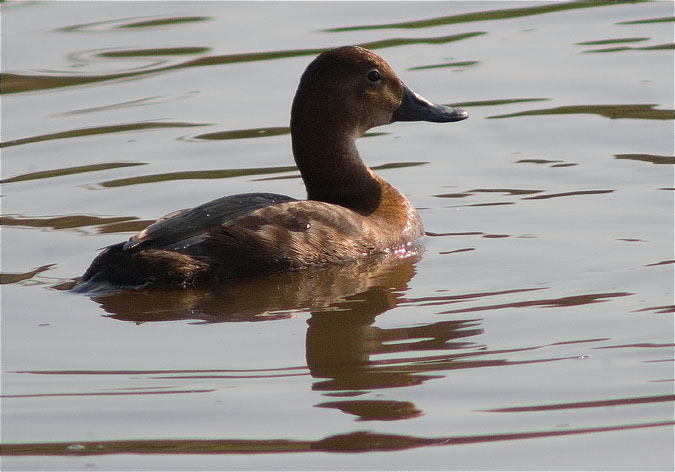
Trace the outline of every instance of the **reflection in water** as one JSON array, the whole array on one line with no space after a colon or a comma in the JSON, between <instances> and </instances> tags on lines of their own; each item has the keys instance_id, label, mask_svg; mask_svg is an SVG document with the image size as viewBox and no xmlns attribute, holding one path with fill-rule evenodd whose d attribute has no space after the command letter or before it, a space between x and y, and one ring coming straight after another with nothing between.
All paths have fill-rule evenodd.
<instances>
[{"instance_id":1,"label":"reflection in water","mask_svg":"<svg viewBox=\"0 0 675 472\"><path fill-rule=\"evenodd\" d=\"M638 119L661 120L670 120L675 119L675 110L663 110L653 109L659 105L653 104L626 104L624 105L578 105L564 106L546 109L539 109L501 115L490 116L486 119L493 119L526 116L549 115L574 114L595 114L612 119Z\"/></svg>"},{"instance_id":2,"label":"reflection in water","mask_svg":"<svg viewBox=\"0 0 675 472\"><path fill-rule=\"evenodd\" d=\"M103 112L115 110L124 110L132 107L152 105L158 103L162 103L169 100L174 100L188 97L187 93L179 95L169 96L153 96L137 99L123 101L107 105L88 107L70 110L57 113L53 116L64 116Z\"/></svg>"},{"instance_id":3,"label":"reflection in water","mask_svg":"<svg viewBox=\"0 0 675 472\"><path fill-rule=\"evenodd\" d=\"M137 122L135 123L127 123L123 124L76 129L72 130L16 139L0 143L0 148L52 140L103 134L117 133L150 129L192 127L201 126L205 126L205 124L182 122Z\"/></svg>"},{"instance_id":4,"label":"reflection in water","mask_svg":"<svg viewBox=\"0 0 675 472\"><path fill-rule=\"evenodd\" d=\"M522 159L515 162L517 163L538 164L545 164L543 165L549 164L549 167L553 168L568 167L579 165L576 163L569 162L567 163L561 160L534 159Z\"/></svg>"},{"instance_id":5,"label":"reflection in water","mask_svg":"<svg viewBox=\"0 0 675 472\"><path fill-rule=\"evenodd\" d=\"M415 326L382 327L373 325L377 316L400 305L438 306L504 295L537 291L543 288L514 289L494 292L446 295L413 299L404 298L409 282L415 273L414 264L422 255L416 254L404 259L390 257L365 259L353 263L232 281L228 286L178 291L123 291L91 297L114 319L139 323L158 321L193 320L209 323L276 320L294 317L299 312L311 312L305 339L307 368L315 380L312 389L333 397L355 397L376 389L410 386L445 376L441 372L456 369L555 361L561 358L545 358L523 361L510 361L501 356L508 351L491 351L467 339L483 332L478 318L442 320ZM361 420L400 420L419 416L422 412L411 402L347 398L343 400L319 403L317 407L334 408L357 417ZM513 302L507 306L564 306L597 302L619 294L603 294L596 296L579 296L568 299ZM509 349L509 353L540 348L540 346ZM201 376L206 373L194 371L189 376ZM454 313L474 310L466 309L447 312Z\"/></svg>"},{"instance_id":6,"label":"reflection in water","mask_svg":"<svg viewBox=\"0 0 675 472\"><path fill-rule=\"evenodd\" d=\"M418 66L406 69L410 71L421 70L433 69L442 68L464 68L479 64L479 61L457 61L453 62L437 64Z\"/></svg>"},{"instance_id":7,"label":"reflection in water","mask_svg":"<svg viewBox=\"0 0 675 472\"><path fill-rule=\"evenodd\" d=\"M210 19L209 17L197 16L193 16L191 17L173 17L141 21L136 21L118 25L117 28L148 28L168 26L183 23L202 22Z\"/></svg>"},{"instance_id":8,"label":"reflection in water","mask_svg":"<svg viewBox=\"0 0 675 472\"><path fill-rule=\"evenodd\" d=\"M204 47L177 47L173 48L163 48L141 49L131 49L106 51L97 53L98 56L102 58L144 58L142 57L154 58L160 56L170 56L191 55L204 54L210 51L210 48Z\"/></svg>"},{"instance_id":9,"label":"reflection in water","mask_svg":"<svg viewBox=\"0 0 675 472\"><path fill-rule=\"evenodd\" d=\"M253 168L225 169L220 169L181 171L158 174L154 174L142 175L106 181L99 183L98 186L103 187L116 187L179 180L193 180L216 179L254 176L258 175L279 174L297 171L297 167L294 165L290 166L265 167ZM401 162L397 163L389 163L371 167L372 170L378 170L417 166L427 164L427 162ZM262 178L256 180L274 180L284 178L300 178L299 171L293 175L280 177Z\"/></svg>"},{"instance_id":10,"label":"reflection in water","mask_svg":"<svg viewBox=\"0 0 675 472\"><path fill-rule=\"evenodd\" d=\"M5 284L11 284L18 283L32 279L36 275L48 270L54 266L54 264L48 264L23 273L0 273L0 285Z\"/></svg>"},{"instance_id":11,"label":"reflection in water","mask_svg":"<svg viewBox=\"0 0 675 472\"><path fill-rule=\"evenodd\" d=\"M661 44L649 46L639 47L620 46L608 48L595 49L591 50L583 51L583 53L601 53L618 52L631 50L648 51L670 50L675 49L675 43L667 43L665 44Z\"/></svg>"},{"instance_id":12,"label":"reflection in water","mask_svg":"<svg viewBox=\"0 0 675 472\"><path fill-rule=\"evenodd\" d=\"M284 126L286 127L274 127L260 128L236 130L232 130L202 134L193 137L196 139L211 140L219 140L242 139L262 137L276 136L290 134L290 127Z\"/></svg>"},{"instance_id":13,"label":"reflection in water","mask_svg":"<svg viewBox=\"0 0 675 472\"><path fill-rule=\"evenodd\" d=\"M593 2L570 2L542 5L531 7L523 7L507 9L491 10L440 17L423 20L419 20L395 23L355 26L334 28L323 30L326 32L343 32L361 30L384 29L390 29L394 28L401 29L423 28L436 26L481 21L502 20L542 14L551 13L575 9L602 6L615 5L614 1L595 1Z\"/></svg>"},{"instance_id":14,"label":"reflection in water","mask_svg":"<svg viewBox=\"0 0 675 472\"><path fill-rule=\"evenodd\" d=\"M431 446L453 446L562 436L652 428L671 428L674 421L632 423L600 427L570 428L556 427L548 430L441 437L408 436L393 434L381 434L363 431L335 435L316 440L265 439L261 440L230 439L148 440L97 441L2 444L3 456L74 456L116 454L246 454L293 452L349 452L392 451Z\"/></svg>"},{"instance_id":15,"label":"reflection in water","mask_svg":"<svg viewBox=\"0 0 675 472\"><path fill-rule=\"evenodd\" d=\"M549 345L517 347L505 350L491 350L467 339L482 333L480 318L442 318L432 323L387 328L373 325L377 316L398 306L454 306L502 296L525 295L547 289L543 287L410 298L405 296L421 253L404 259L394 257L374 258L295 273L285 273L234 281L229 286L177 291L125 291L91 297L114 319L139 323L158 321L189 320L210 323L275 320L293 317L299 312L310 311L305 341L307 366L314 381L312 389L337 399L316 403L314 407L335 409L351 416L357 421L399 421L419 417L424 412L411 401L364 398L371 390L414 385L445 376L450 370L548 362L571 358L567 357L528 356L526 360L509 360L513 353L572 343L594 343L608 339L590 339L566 341ZM252 440L248 439L180 440L143 440L17 444L3 445L3 455L54 455L116 453L262 453L313 451L362 451L395 450L418 447L491 442L619 430L669 426L672 422L645 423L638 424L569 429L555 428L515 432L443 437L408 436L357 431L309 440L277 439ZM303 375L302 368L293 367L278 369L259 369L248 371L219 370L141 371L46 371L29 373L45 375L124 375L161 379L212 379L293 376ZM580 306L631 295L627 293L598 293L551 299L538 299L470 307L438 312L443 315L508 308ZM604 408L609 405L671 401L670 397L654 396L621 399L531 406L527 405L489 410L494 414L546 409ZM181 388L150 390L146 386L128 391L57 393L62 396L95 395L145 395L179 393ZM207 392L213 389L201 389L190 392Z\"/></svg>"},{"instance_id":16,"label":"reflection in water","mask_svg":"<svg viewBox=\"0 0 675 472\"><path fill-rule=\"evenodd\" d=\"M142 28L163 27L186 23L200 22L210 20L210 17L200 16L172 16L174 17L156 18L149 20L132 19L114 20L108 20L76 25L61 28L57 31L80 33L88 33L104 31L114 31L115 29L138 28Z\"/></svg>"},{"instance_id":17,"label":"reflection in water","mask_svg":"<svg viewBox=\"0 0 675 472\"><path fill-rule=\"evenodd\" d=\"M654 164L675 164L675 156L670 156L647 154L615 154L615 159L633 160L647 162Z\"/></svg>"},{"instance_id":18,"label":"reflection in water","mask_svg":"<svg viewBox=\"0 0 675 472\"><path fill-rule=\"evenodd\" d=\"M590 408L598 408L636 404L642 404L662 402L670 402L675 401L675 395L658 395L656 396L634 397L611 399L605 399L597 401L591 401L567 403L558 403L542 405L534 405L519 407L497 408L484 411L503 413L518 412L546 411L567 409Z\"/></svg>"},{"instance_id":19,"label":"reflection in water","mask_svg":"<svg viewBox=\"0 0 675 472\"><path fill-rule=\"evenodd\" d=\"M623 45L597 49L590 49L582 52L585 53L600 53L615 52L631 50L649 51L656 50L666 50L675 48L675 44L671 43L667 44L662 44L640 47ZM618 38L580 42L575 43L576 45L587 46L595 46L614 45L626 43L632 43L646 41L652 39L648 37L629 37L627 38Z\"/></svg>"},{"instance_id":20,"label":"reflection in water","mask_svg":"<svg viewBox=\"0 0 675 472\"><path fill-rule=\"evenodd\" d=\"M86 84L104 81L138 77L154 73L197 67L251 62L305 56L314 56L329 48L313 48L311 49L299 49L200 57L183 62L153 67L146 67L136 70L120 72L109 74L83 75L62 75L52 74L46 75L10 73L0 73L0 79L3 94L16 93ZM419 38L394 38L362 43L358 45L371 50L383 48L416 44L444 44L471 38L485 34L485 32L471 32L451 35Z\"/></svg>"},{"instance_id":21,"label":"reflection in water","mask_svg":"<svg viewBox=\"0 0 675 472\"><path fill-rule=\"evenodd\" d=\"M646 19L634 20L619 22L615 24L621 25L625 25L648 24L652 23L671 22L675 22L675 17L665 17Z\"/></svg>"},{"instance_id":22,"label":"reflection in water","mask_svg":"<svg viewBox=\"0 0 675 472\"><path fill-rule=\"evenodd\" d=\"M113 318L138 323L158 321L195 320L210 323L245 321L261 321L291 318L301 311L311 311L306 337L306 360L310 373L316 380L313 389L328 392L332 396L351 396L372 389L414 385L439 376L424 373L433 370L468 366L466 361L455 363L456 356L438 353L462 350L476 346L465 338L482 333L476 319L441 321L420 326L385 328L373 326L376 317L405 301L404 295L414 274L414 263L421 256L417 254L404 259L394 257L374 258L299 272L292 272L233 281L225 287L176 291L125 291L91 297ZM363 419L391 420L415 417L420 414L415 405L405 402L389 402L361 400L322 403L316 406L342 410ZM432 357L420 356L421 352L434 352Z\"/></svg>"},{"instance_id":23,"label":"reflection in water","mask_svg":"<svg viewBox=\"0 0 675 472\"><path fill-rule=\"evenodd\" d=\"M101 217L89 215L69 215L43 218L37 217L33 218L20 215L4 215L0 217L0 226L15 226L45 228L60 230L65 229L72 229L90 226L116 225L122 223L130 223L134 226L141 226L138 230L142 229L154 221L142 221L135 217Z\"/></svg>"},{"instance_id":24,"label":"reflection in water","mask_svg":"<svg viewBox=\"0 0 675 472\"><path fill-rule=\"evenodd\" d=\"M599 40L579 42L575 43L577 45L602 45L622 43L631 42L640 42L649 40L651 38L645 37L631 37L627 38L617 38L613 39Z\"/></svg>"},{"instance_id":25,"label":"reflection in water","mask_svg":"<svg viewBox=\"0 0 675 472\"><path fill-rule=\"evenodd\" d=\"M484 306L478 306L441 312L443 314L453 314L510 308L537 307L566 307L584 305L605 302L612 298L630 296L635 294L627 292L610 292L608 293L601 293L577 295L552 299L539 299Z\"/></svg>"},{"instance_id":26,"label":"reflection in water","mask_svg":"<svg viewBox=\"0 0 675 472\"><path fill-rule=\"evenodd\" d=\"M554 198L593 195L611 194L616 190L610 189L582 190L554 193L545 193L541 190L515 189L474 189L461 192L446 193L433 195L438 198L448 198L455 199L468 197L480 193L498 193L506 197L518 196L522 196L520 200L545 200ZM498 202L478 203L462 205L455 205L452 207L466 207L487 206L510 205L515 203L510 201L508 202ZM536 163L560 162L558 161L545 161L537 162L538 160L530 160L530 162L534 161ZM570 165L557 164L550 167L561 167ZM499 237L499 235L483 235L483 237ZM525 160L517 162L527 162ZM530 196L523 196L521 195L532 195Z\"/></svg>"},{"instance_id":27,"label":"reflection in water","mask_svg":"<svg viewBox=\"0 0 675 472\"><path fill-rule=\"evenodd\" d=\"M298 168L294 166L279 166L277 167L251 168L237 169L218 169L169 172L167 173L142 175L124 178L105 181L98 184L101 187L117 187L177 180L193 180L216 179L230 178L259 175L282 173L294 171Z\"/></svg>"},{"instance_id":28,"label":"reflection in water","mask_svg":"<svg viewBox=\"0 0 675 472\"><path fill-rule=\"evenodd\" d=\"M480 189L476 189L468 190L464 192L457 193L453 193L437 194L432 196L439 198L461 198L473 195L477 193L497 193L502 194L508 196L512 196L534 194L543 192L540 190L516 189L500 188L502 189L495 188L495 189L484 188Z\"/></svg>"},{"instance_id":29,"label":"reflection in water","mask_svg":"<svg viewBox=\"0 0 675 472\"><path fill-rule=\"evenodd\" d=\"M143 165L147 163L133 162L111 162L109 163L104 163L89 165L78 166L27 173L4 179L0 179L0 184L5 184L15 182L33 180L43 179L90 172L96 172L105 170Z\"/></svg>"},{"instance_id":30,"label":"reflection in water","mask_svg":"<svg viewBox=\"0 0 675 472\"><path fill-rule=\"evenodd\" d=\"M14 226L23 227L46 228L56 230L76 230L82 232L88 232L88 228L94 227L97 234L104 234L134 232L139 232L156 221L154 220L143 220L133 216L111 217L101 217L90 215L68 215L52 217L28 217L21 215L4 215L0 217L0 226Z\"/></svg>"},{"instance_id":31,"label":"reflection in water","mask_svg":"<svg viewBox=\"0 0 675 472\"><path fill-rule=\"evenodd\" d=\"M346 264L339 264L302 271L273 274L245 279L235 279L226 284L201 289L136 291L130 290L95 296L91 299L101 304L102 308L114 318L138 323L156 321L181 320L198 320L210 323L241 321L262 321L272 319L289 318L302 311L311 311L314 317L323 314L345 321L349 318L350 323L362 326L372 324L376 315L396 306L414 272L414 263L421 255L415 254L408 258L386 257L365 259ZM336 327L340 330L341 322Z\"/></svg>"},{"instance_id":32,"label":"reflection in water","mask_svg":"<svg viewBox=\"0 0 675 472\"><path fill-rule=\"evenodd\" d=\"M358 417L358 421L367 421L371 420L388 421L407 419L418 417L422 414L422 411L417 409L413 403L403 401L381 400L349 400L347 401L326 402L316 405L317 407L330 408L335 408Z\"/></svg>"},{"instance_id":33,"label":"reflection in water","mask_svg":"<svg viewBox=\"0 0 675 472\"><path fill-rule=\"evenodd\" d=\"M467 108L483 106L510 105L510 104L542 101L546 101L550 99L544 98L515 98L513 99L504 99L484 100L474 101L458 102L446 105L460 108Z\"/></svg>"},{"instance_id":34,"label":"reflection in water","mask_svg":"<svg viewBox=\"0 0 675 472\"><path fill-rule=\"evenodd\" d=\"M549 199L553 198L573 196L586 195L592 195L613 193L615 191L610 189L608 190L594 190L576 191L557 193L550 194L538 195L527 197L523 197L522 200L532 200Z\"/></svg>"},{"instance_id":35,"label":"reflection in water","mask_svg":"<svg viewBox=\"0 0 675 472\"><path fill-rule=\"evenodd\" d=\"M348 310L339 312L313 311L306 337L306 359L313 377L325 379L314 384L314 390L344 392L415 385L439 376L422 373L452 367L448 365L441 367L441 363L447 363L454 358L443 355L430 358L423 355L424 351L442 352L466 349L476 345L464 339L483 333L478 327L479 320L464 320L442 321L419 326L388 328L373 326L376 316L394 307L400 300L400 296L388 289L381 288L350 297L348 302L342 306ZM344 402L338 408L343 409ZM398 291L400 287L392 286Z\"/></svg>"}]
</instances>

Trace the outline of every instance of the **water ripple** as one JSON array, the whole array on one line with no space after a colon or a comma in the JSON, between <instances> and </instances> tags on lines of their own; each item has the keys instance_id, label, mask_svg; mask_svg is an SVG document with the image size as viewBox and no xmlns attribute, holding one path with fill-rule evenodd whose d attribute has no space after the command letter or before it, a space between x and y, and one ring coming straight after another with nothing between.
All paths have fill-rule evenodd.
<instances>
[{"instance_id":1,"label":"water ripple","mask_svg":"<svg viewBox=\"0 0 675 472\"><path fill-rule=\"evenodd\" d=\"M192 123L186 122L136 122L134 123L126 123L122 124L101 126L86 128L80 128L71 130L40 135L30 137L11 140L0 143L0 148L4 148L14 146L53 140L104 134L143 130L150 129L176 128L206 126L207 124Z\"/></svg>"},{"instance_id":2,"label":"water ripple","mask_svg":"<svg viewBox=\"0 0 675 472\"><path fill-rule=\"evenodd\" d=\"M3 94L17 93L86 84L105 81L139 77L153 73L196 67L242 63L305 56L314 56L330 48L311 48L234 54L202 57L174 64L151 68L107 74L91 75L38 74L4 73L0 74ZM486 34L485 32L470 32L450 35L412 38L392 38L358 44L368 49L376 49L417 44L444 44L467 39Z\"/></svg>"},{"instance_id":3,"label":"water ripple","mask_svg":"<svg viewBox=\"0 0 675 472\"><path fill-rule=\"evenodd\" d=\"M527 116L552 115L577 114L594 114L606 117L612 119L638 119L661 120L670 120L675 119L675 110L670 109L662 110L654 109L658 104L623 104L621 105L574 105L543 109L538 109L508 114L490 116L486 119L494 119Z\"/></svg>"},{"instance_id":4,"label":"water ripple","mask_svg":"<svg viewBox=\"0 0 675 472\"><path fill-rule=\"evenodd\" d=\"M94 172L105 170L144 165L148 163L132 162L112 162L110 163L104 163L71 167L28 173L4 179L0 179L0 183L4 184L22 181L37 180L77 174L83 173Z\"/></svg>"},{"instance_id":5,"label":"water ripple","mask_svg":"<svg viewBox=\"0 0 675 472\"><path fill-rule=\"evenodd\" d=\"M419 20L394 23L389 23L358 26L337 27L323 30L325 32L342 32L381 29L408 29L432 27L444 25L483 21L502 20L569 10L602 6L613 6L616 2L608 1L597 1L593 2L571 2L543 5L531 7L521 7L517 8L483 11Z\"/></svg>"},{"instance_id":6,"label":"water ripple","mask_svg":"<svg viewBox=\"0 0 675 472\"><path fill-rule=\"evenodd\" d=\"M476 435L437 437L423 437L361 431L334 435L315 440L271 439L256 440L248 439L180 439L174 440L152 439L137 440L65 442L33 443L14 443L2 444L3 456L79 456L111 454L249 454L291 452L350 452L393 451L432 446L447 446L542 438L649 428L671 427L675 421L664 421L610 425L584 428L554 429L545 429L536 431L498 432L482 435Z\"/></svg>"},{"instance_id":7,"label":"water ripple","mask_svg":"<svg viewBox=\"0 0 675 472\"><path fill-rule=\"evenodd\" d=\"M633 160L637 161L648 162L654 164L675 164L675 156L670 156L647 154L615 154L615 159Z\"/></svg>"}]
</instances>

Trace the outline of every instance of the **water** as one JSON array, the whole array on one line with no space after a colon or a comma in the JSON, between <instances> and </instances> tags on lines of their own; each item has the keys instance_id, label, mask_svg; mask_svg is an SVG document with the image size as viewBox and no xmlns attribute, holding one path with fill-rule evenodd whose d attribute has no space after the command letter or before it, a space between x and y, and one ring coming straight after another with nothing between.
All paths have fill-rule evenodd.
<instances>
[{"instance_id":1,"label":"water","mask_svg":"<svg viewBox=\"0 0 675 472\"><path fill-rule=\"evenodd\" d=\"M140 2L123 11L118 3L10 3L2 3L2 451L5 470L66 469L673 469L673 417L673 7L671 3L571 4L491 2L294 3ZM265 191L304 197L304 189L292 162L287 125L290 105L301 72L319 50L345 44L365 44L384 57L408 85L433 101L464 106L471 118L457 124L399 123L377 129L357 143L363 157L418 207L428 233L422 260L389 260L239 281L218 289L86 297L59 289L84 271L100 247L125 239L161 215L231 193Z\"/></svg>"}]
</instances>

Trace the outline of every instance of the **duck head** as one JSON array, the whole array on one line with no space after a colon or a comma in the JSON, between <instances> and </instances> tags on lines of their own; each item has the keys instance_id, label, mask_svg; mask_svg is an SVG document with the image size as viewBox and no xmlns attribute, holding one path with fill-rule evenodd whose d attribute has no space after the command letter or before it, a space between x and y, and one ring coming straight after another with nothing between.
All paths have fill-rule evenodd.
<instances>
[{"instance_id":1,"label":"duck head","mask_svg":"<svg viewBox=\"0 0 675 472\"><path fill-rule=\"evenodd\" d=\"M356 139L372 128L398 121L413 121L450 122L466 119L469 115L461 109L434 104L409 89L382 58L370 51L356 46L348 46L323 52L309 64L302 76L291 108L291 129L293 154L306 186L309 199L338 204L367 213L380 206L383 183L362 161L355 144Z\"/></svg>"},{"instance_id":2,"label":"duck head","mask_svg":"<svg viewBox=\"0 0 675 472\"><path fill-rule=\"evenodd\" d=\"M337 129L354 137L360 136L373 127L399 121L454 122L468 118L468 113L461 109L435 104L413 91L400 80L392 69L381 57L366 49L356 46L348 46L327 51L319 55L306 69L301 79L293 104L291 115L291 127L300 122L307 124L310 120L318 126L329 124L333 130Z\"/></svg>"}]
</instances>

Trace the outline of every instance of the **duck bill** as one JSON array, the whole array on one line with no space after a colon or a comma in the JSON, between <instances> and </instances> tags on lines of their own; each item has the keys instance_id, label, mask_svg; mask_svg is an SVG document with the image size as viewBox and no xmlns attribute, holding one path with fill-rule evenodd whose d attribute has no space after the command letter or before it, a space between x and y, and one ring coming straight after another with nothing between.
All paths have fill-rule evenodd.
<instances>
[{"instance_id":1,"label":"duck bill","mask_svg":"<svg viewBox=\"0 0 675 472\"><path fill-rule=\"evenodd\" d=\"M413 91L402 83L403 89L403 95L401 104L392 116L392 122L397 121L410 121L447 122L461 121L468 118L468 113L460 108L456 108L435 104L427 100Z\"/></svg>"}]
</instances>

